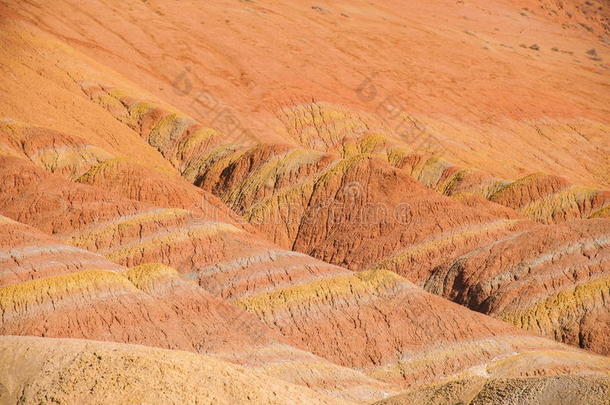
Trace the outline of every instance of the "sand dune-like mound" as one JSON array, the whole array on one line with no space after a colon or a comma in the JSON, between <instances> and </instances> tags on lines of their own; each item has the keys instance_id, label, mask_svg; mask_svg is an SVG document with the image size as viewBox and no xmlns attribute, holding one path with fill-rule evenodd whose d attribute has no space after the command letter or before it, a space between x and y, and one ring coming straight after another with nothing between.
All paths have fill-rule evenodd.
<instances>
[{"instance_id":1,"label":"sand dune-like mound","mask_svg":"<svg viewBox=\"0 0 610 405\"><path fill-rule=\"evenodd\" d=\"M421 404L434 404L438 405L458 403L469 404L534 404L539 405L550 404L607 404L610 393L610 380L606 377L589 378L585 377L533 377L529 378L495 379L478 378L458 380L441 385L431 386L412 392L401 395L376 403L380 405Z\"/></svg>"},{"instance_id":2,"label":"sand dune-like mound","mask_svg":"<svg viewBox=\"0 0 610 405\"><path fill-rule=\"evenodd\" d=\"M45 402L102 404L107 403L127 404L135 401L153 404L181 403L254 404L347 404L351 403L316 393L304 387L286 383L263 374L224 362L214 358L176 350L171 351L142 346L71 339L58 339L4 336L0 338L2 389L0 398L3 402L30 404Z\"/></svg>"},{"instance_id":3,"label":"sand dune-like mound","mask_svg":"<svg viewBox=\"0 0 610 405\"><path fill-rule=\"evenodd\" d=\"M610 9L605 1L504 0L303 2L253 1L49 1L32 0L20 2L0 1L0 370L0 403L150 403L305 404L608 403L610 299L610 95Z\"/></svg>"}]
</instances>

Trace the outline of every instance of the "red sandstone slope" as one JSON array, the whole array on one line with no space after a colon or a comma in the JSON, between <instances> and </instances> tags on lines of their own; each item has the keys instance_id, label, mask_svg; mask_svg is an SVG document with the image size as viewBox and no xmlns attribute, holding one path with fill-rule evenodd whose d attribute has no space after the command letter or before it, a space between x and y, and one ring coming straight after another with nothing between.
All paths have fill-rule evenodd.
<instances>
[{"instance_id":1,"label":"red sandstone slope","mask_svg":"<svg viewBox=\"0 0 610 405\"><path fill-rule=\"evenodd\" d=\"M536 228L482 247L457 259L453 264L436 268L425 283L426 289L444 296L476 310L493 315L522 327L556 339L585 347L604 354L608 354L608 334L610 330L610 309L608 298L610 283L608 271L610 264L610 225L607 220L572 221L560 226Z\"/></svg>"},{"instance_id":2,"label":"red sandstone slope","mask_svg":"<svg viewBox=\"0 0 610 405\"><path fill-rule=\"evenodd\" d=\"M246 232L229 223L199 222L197 214L183 210L155 208L140 202L109 195L101 188L71 182L56 174L49 174L23 159L8 157L2 160L4 184L13 184L2 195L3 211L53 233L67 242L91 249L127 265L157 260L170 264L179 262L181 271L215 294L233 299L252 312L296 346L343 366L362 368L373 377L401 386L419 383L465 371L475 365L523 352L568 354L574 351L520 332L500 323L429 295L389 272L376 271L354 275L343 269L321 263L302 254L277 249L261 241L247 240ZM161 306L145 285L147 296L140 293L138 271L132 280L127 272L127 279L102 272L83 272L14 285L4 291L5 333L43 333L35 329L42 327L45 335L99 338L104 313L126 307L149 314L142 319L129 311L119 321L111 339L196 350L211 343L206 338L192 346L191 340L174 332L202 317L179 308L183 305L192 308L200 298L185 296L178 288L185 283L174 274L168 279L161 277L161 285L169 285L177 296ZM82 289L88 292L82 298L92 310L80 312L78 324L90 324L91 328L72 330L63 311L71 311L71 296ZM27 301L39 302L38 291L49 286L58 291L49 296L54 310L44 317L54 320L52 329L40 323L40 309ZM164 322L166 338L156 343L154 327L144 319L167 319L160 311L167 305L180 315L178 319ZM350 388L339 380L334 389L337 395L360 398L374 398L383 386L373 379L365 393L349 394ZM37 194L23 191L41 189L47 184L44 195L50 206L69 207L60 210L36 209ZM327 371L321 387L333 387L333 373ZM93 201L103 202L107 209L92 215ZM586 361L568 367L573 372L590 369ZM297 381L308 381L307 373L296 367ZM154 329L145 333L135 333L134 325L142 321L141 330ZM209 327L205 329L212 337L225 334ZM11 196L12 191L24 197L16 202ZM196 323L184 331L190 333L197 328ZM122 325L131 325L126 336ZM157 278L155 272L144 279ZM299 310L304 302L308 311ZM556 373L551 366L545 373ZM354 340L363 338L363 346ZM113 293L108 297L108 284Z\"/></svg>"},{"instance_id":3,"label":"red sandstone slope","mask_svg":"<svg viewBox=\"0 0 610 405\"><path fill-rule=\"evenodd\" d=\"M177 8L166 2L0 2L0 63L4 96L0 101L0 333L116 341L109 365L99 359L95 370L83 371L82 362L111 346L69 341L63 351L55 340L8 337L0 342L10 373L61 357L74 360L0 388L0 399L18 390L30 401L48 395L97 401L99 392L88 388L89 381L108 373L132 382L125 357L136 356L147 385L159 382L154 369L172 368L176 383L197 400L205 399L176 363L181 358L205 380L211 368L231 376L235 367L195 355L135 348L118 343L134 343L211 355L255 370L252 385L236 377L235 388L217 391L220 401L269 402L280 385L296 396L273 399L280 403L341 400L370 403L411 387L424 397L432 392L425 384L462 380L474 396L480 378L489 379L483 394L532 389L522 378L536 376L554 396L561 392L550 376L577 383L594 401L604 395L599 382L610 368L608 358L561 344L538 334L605 354L608 318L608 191L608 144L605 9L581 9L545 1L540 9L504 0L488 3L398 2L309 5L303 2L181 2ZM538 47L520 47L524 27L535 33ZM167 392L164 384L159 398L181 402L185 393ZM10 356L14 346L26 345L35 357ZM86 373L87 379L65 381L66 372ZM260 372L296 385L270 380L260 387ZM468 309L458 303L514 323L522 329ZM428 293L411 281L456 302ZM122 401L114 386L103 388Z\"/></svg>"},{"instance_id":4,"label":"red sandstone slope","mask_svg":"<svg viewBox=\"0 0 610 405\"><path fill-rule=\"evenodd\" d=\"M29 227L2 216L0 219L2 227L0 234L0 246L2 246L2 252L0 256L0 286L5 286L44 277L69 273L89 268L108 270L119 270L124 267L108 261L100 255L70 246L63 245L56 240L34 228Z\"/></svg>"},{"instance_id":5,"label":"red sandstone slope","mask_svg":"<svg viewBox=\"0 0 610 405\"><path fill-rule=\"evenodd\" d=\"M392 128L399 126L382 102L391 96L390 105L420 120L441 143L451 161L507 178L517 178L532 172L560 173L578 184L608 187L608 144L607 35L608 5L599 1L590 6L575 1L553 2L495 0L450 3L439 0L425 3L393 0L376 3L358 1L347 4L267 1L250 4L228 0L212 3L186 1L176 8L171 2L155 0L139 3L106 3L93 0L84 5L74 1L14 3L5 1L5 13L31 22L126 76L149 91L208 124L225 108L260 140L287 139L280 120L273 119L280 107L317 101L329 102L381 115ZM363 96L355 91L366 77L373 77L377 97L368 91ZM208 92L219 105L211 111L208 93L196 100L199 91ZM586 53L594 48L597 58Z\"/></svg>"},{"instance_id":6,"label":"red sandstone slope","mask_svg":"<svg viewBox=\"0 0 610 405\"><path fill-rule=\"evenodd\" d=\"M98 260L86 262L74 253L70 257L66 252L74 251L83 255L84 251L55 242L52 249L46 247L53 238L36 233L38 239L35 248L19 249L19 240L32 234L33 230L2 217L4 222L12 226L3 227L0 235L7 246L16 246L0 253L14 260L10 273L4 272L0 278L0 334L52 337L72 337L119 342L144 344L164 348L185 350L216 356L235 363L246 365L282 379L339 397L360 400L370 400L383 397L385 393L396 392L398 388L366 376L358 371L345 368L289 345L287 341L253 316L227 302L214 297L191 281L183 279L174 269L155 263L151 263L128 269L112 264L106 265L113 270L101 270L103 261L99 256L87 253ZM25 275L34 265L37 270L33 280L15 283L13 274ZM57 263L52 270L38 264L44 260Z\"/></svg>"},{"instance_id":7,"label":"red sandstone slope","mask_svg":"<svg viewBox=\"0 0 610 405\"><path fill-rule=\"evenodd\" d=\"M366 133L350 137L337 131L337 126L326 122L319 124L312 138L327 141L326 153L278 144L247 147L224 142L218 134L201 136L200 132L211 133L192 121L139 100L118 95L116 91L95 87L84 87L87 94L95 101L118 100L124 105L113 110L114 116L131 127L182 170L183 176L216 194L282 246L311 254L323 260L357 269L369 267L391 269L422 285L427 281L436 265L448 266L461 255L503 238L511 239L536 226L511 209L501 207L493 202L531 213L531 218L546 222L548 217L560 222L574 215L587 217L606 208L608 191L578 192L560 177L533 175L515 182L502 182L482 173L461 171L432 158L424 159L421 154L405 153L400 143L380 134ZM538 313L531 321L548 322L549 328L560 329L579 322L576 318L566 322ZM598 299L581 302L584 312L607 312L607 307L601 299L605 290L603 285ZM591 344L564 334L553 334L556 339L603 351L603 344ZM606 327L587 322L583 327L583 333L603 334ZM183 145L201 145L195 159L184 157ZM455 199L443 197L413 181L411 176ZM605 240L591 248L595 256L609 248ZM610 223L606 220L592 221L604 233ZM563 242L576 243L576 235L562 233ZM561 226L550 226L543 231L551 234L559 233ZM559 291L550 288L539 299L551 297ZM332 111L323 109L315 112L323 119ZM571 280L568 284L576 288L578 280ZM486 196L491 202L484 201L479 195ZM600 272L604 273L606 266L602 263Z\"/></svg>"},{"instance_id":8,"label":"red sandstone slope","mask_svg":"<svg viewBox=\"0 0 610 405\"><path fill-rule=\"evenodd\" d=\"M552 350L564 353L567 349L537 338L524 336L509 327L433 297L389 273L377 271L355 276L345 270L318 262L304 255L278 249L261 241L247 240L246 231L228 223L211 222L197 213L175 208L157 208L141 202L107 194L103 188L72 182L58 174L50 174L22 158L8 157L2 159L3 184L12 184L1 195L3 212L39 227L69 243L96 251L127 265L158 261L178 265L179 269L215 294L238 300L239 305L252 311L294 345L344 366L364 368L373 376L399 385L419 383L465 370L473 365L517 352ZM125 306L148 314L144 319L164 319L163 308L198 307L197 298L176 290L177 297L163 305L138 291L138 277L128 281L111 273L81 272L72 275L47 278L13 286L4 291L5 308L25 307L27 311L5 310L4 333L41 333L37 328L44 330L44 335L100 338L103 314ZM211 343L206 337L199 343L175 333L202 315L190 314L183 309L172 309L180 314L179 319L164 322L163 340L154 341L155 328L146 321L141 324L142 333L135 333L135 325L144 320L130 311L121 316L110 339L197 350ZM71 311L70 301L73 294L84 289L89 292L81 298L94 312L80 311L78 324L92 325L78 331L63 323L69 320L62 311ZM37 291L48 286L58 290L50 296L54 310L44 317L55 320L46 327L40 323L39 307L21 303L30 299L38 302ZM424 369L418 368L407 353L425 354ZM382 382L371 382L373 388L355 398L374 397ZM355 351L354 340L358 334L368 343ZM161 277L162 284L172 286L172 292L182 284L170 280ZM224 334L207 326L201 336ZM358 319L358 332L345 335L352 327L353 319ZM467 357L455 351L464 346L472 348ZM322 387L333 384L331 373L326 376ZM329 303L316 299L329 290ZM304 299L310 310L304 312L297 309ZM349 388L334 388L342 395L348 396ZM281 323L281 311L287 311L291 316ZM441 323L430 323L430 317L438 317ZM184 331L190 334L198 327L193 325ZM388 329L378 329L383 318ZM121 325L131 325L127 336ZM577 371L586 366L583 362L572 369ZM333 309L337 305L344 308L340 314ZM111 183L105 183L115 191L121 190ZM292 329L298 325L308 325L306 329ZM114 294L107 297L109 284ZM12 198L13 192L20 196L19 201ZM368 335L371 330L379 330L375 335ZM446 330L453 332L447 341ZM296 379L307 381L306 374ZM438 364L438 355L445 359Z\"/></svg>"}]
</instances>

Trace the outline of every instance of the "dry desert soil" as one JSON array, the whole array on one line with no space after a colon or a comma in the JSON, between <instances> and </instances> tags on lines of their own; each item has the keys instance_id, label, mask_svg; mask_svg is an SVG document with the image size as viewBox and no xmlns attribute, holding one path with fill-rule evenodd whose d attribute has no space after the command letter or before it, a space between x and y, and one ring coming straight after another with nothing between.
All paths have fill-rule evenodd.
<instances>
[{"instance_id":1,"label":"dry desert soil","mask_svg":"<svg viewBox=\"0 0 610 405\"><path fill-rule=\"evenodd\" d=\"M610 404L610 2L606 0L292 0L0 0L0 404L375 404L379 405L476 404Z\"/></svg>"}]
</instances>

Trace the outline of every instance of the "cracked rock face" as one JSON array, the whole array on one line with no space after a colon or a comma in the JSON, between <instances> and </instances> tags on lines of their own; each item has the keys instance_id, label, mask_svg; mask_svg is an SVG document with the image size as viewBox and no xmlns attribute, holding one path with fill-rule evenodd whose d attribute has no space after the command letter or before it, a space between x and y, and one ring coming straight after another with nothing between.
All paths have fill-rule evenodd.
<instances>
[{"instance_id":1,"label":"cracked rock face","mask_svg":"<svg viewBox=\"0 0 610 405\"><path fill-rule=\"evenodd\" d=\"M348 4L220 0L216 2L180 1L180 7L161 1L0 1L0 358L0 403L292 404L507 404L608 403L610 364L610 159L607 77L609 9L604 2L502 0L458 2L352 1Z\"/></svg>"}]
</instances>

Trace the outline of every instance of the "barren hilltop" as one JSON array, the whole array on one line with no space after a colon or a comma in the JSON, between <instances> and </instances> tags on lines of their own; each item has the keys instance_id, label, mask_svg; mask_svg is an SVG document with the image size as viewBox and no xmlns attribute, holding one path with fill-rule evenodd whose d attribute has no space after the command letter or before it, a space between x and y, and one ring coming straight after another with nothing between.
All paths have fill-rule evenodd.
<instances>
[{"instance_id":1,"label":"barren hilltop","mask_svg":"<svg viewBox=\"0 0 610 405\"><path fill-rule=\"evenodd\" d=\"M239 0L54 0L0 1L0 404L125 404L610 404L610 4L604 0L315 1Z\"/></svg>"}]
</instances>

